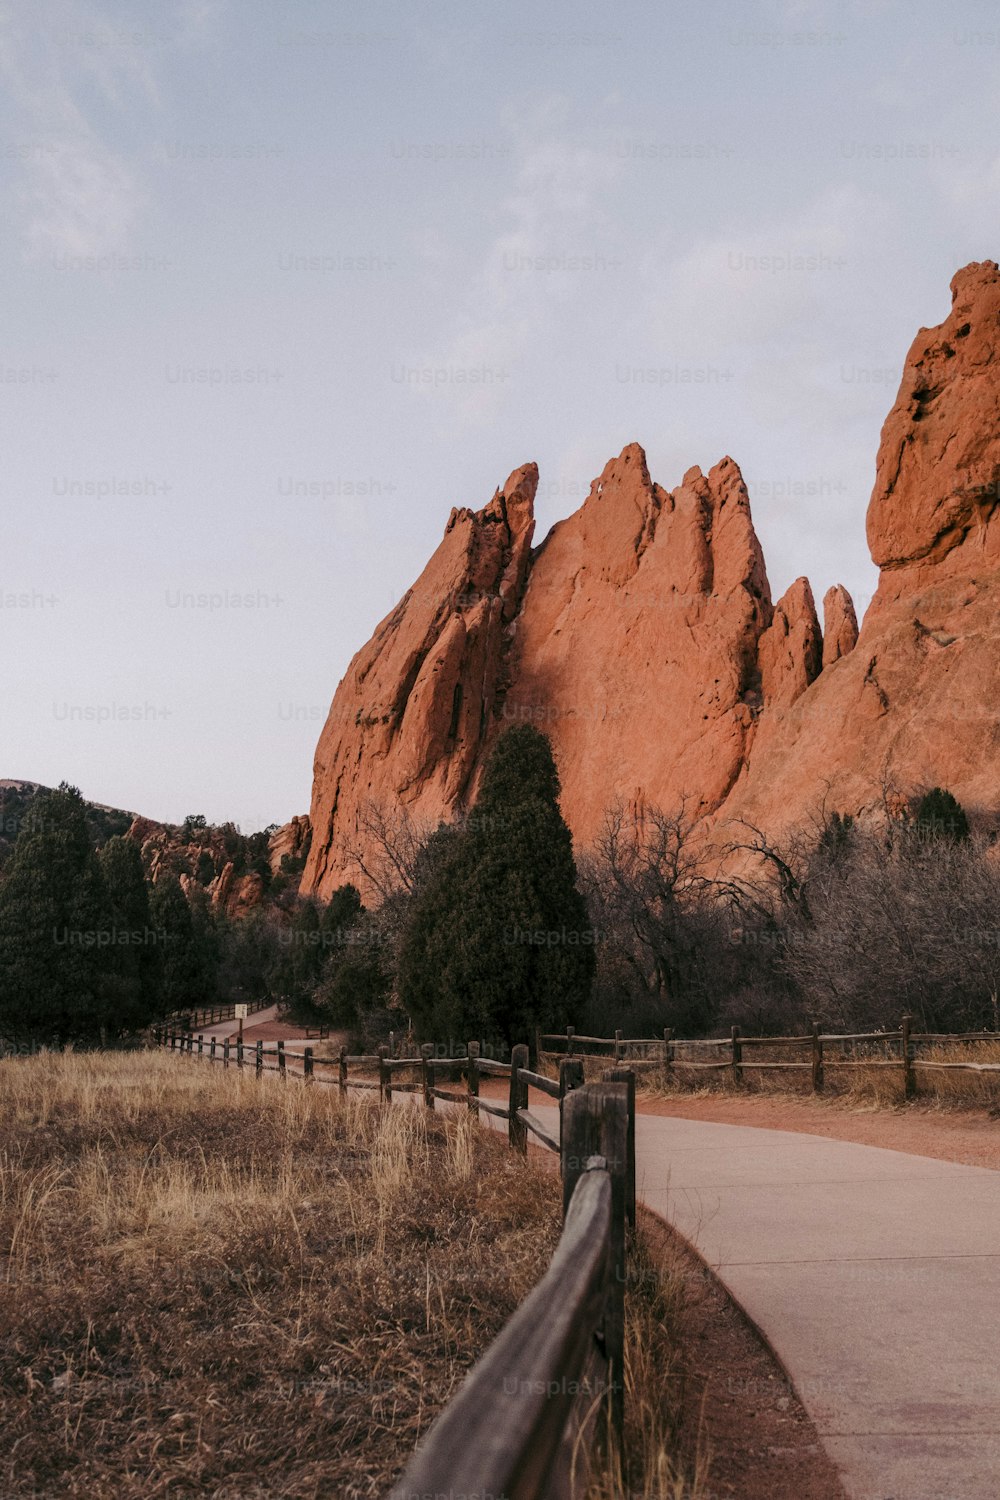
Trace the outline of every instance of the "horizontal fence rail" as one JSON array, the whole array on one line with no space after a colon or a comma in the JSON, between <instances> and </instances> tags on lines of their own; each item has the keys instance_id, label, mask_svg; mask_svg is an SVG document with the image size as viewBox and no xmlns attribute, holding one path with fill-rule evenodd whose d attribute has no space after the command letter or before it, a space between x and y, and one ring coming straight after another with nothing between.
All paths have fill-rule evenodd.
<instances>
[{"instance_id":1,"label":"horizontal fence rail","mask_svg":"<svg viewBox=\"0 0 1000 1500\"><path fill-rule=\"evenodd\" d=\"M174 1012L165 1023L178 1029L195 1031L202 1027L216 1024L229 1020L236 1019L237 1002L222 1005ZM276 1002L272 999L263 998L252 1002L246 1002L246 1015L250 1016L268 1008Z\"/></svg>"},{"instance_id":2,"label":"horizontal fence rail","mask_svg":"<svg viewBox=\"0 0 1000 1500\"><path fill-rule=\"evenodd\" d=\"M627 1061L630 1068L654 1067L668 1074L676 1070L728 1072L737 1083L747 1071L795 1070L810 1073L813 1091L823 1091L827 1069L888 1068L899 1070L906 1098L917 1092L917 1070L955 1070L981 1074L1000 1073L1000 1063L928 1058L920 1055L920 1046L959 1043L972 1046L977 1043L1000 1044L1000 1032L920 1033L912 1029L913 1017L904 1015L897 1031L858 1033L823 1033L817 1024L804 1036L745 1036L739 1026L732 1026L729 1038L677 1039L668 1028L661 1038L628 1039L618 1030L611 1039L579 1035L570 1027L563 1033L536 1033L537 1058L608 1057ZM745 1048L784 1049L809 1048L809 1058L745 1056Z\"/></svg>"}]
</instances>

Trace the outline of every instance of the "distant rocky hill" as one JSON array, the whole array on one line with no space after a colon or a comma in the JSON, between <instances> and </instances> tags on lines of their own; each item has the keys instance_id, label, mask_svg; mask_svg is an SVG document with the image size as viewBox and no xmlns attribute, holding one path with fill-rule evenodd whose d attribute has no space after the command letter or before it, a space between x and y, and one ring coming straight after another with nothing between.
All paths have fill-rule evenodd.
<instances>
[{"instance_id":1,"label":"distant rocky hill","mask_svg":"<svg viewBox=\"0 0 1000 1500\"><path fill-rule=\"evenodd\" d=\"M140 844L145 868L153 883L167 874L176 875L189 896L197 885L203 887L212 905L232 916L244 915L262 902L267 893L298 882L308 848L308 820L298 818L281 828L272 827L259 833L244 835L233 824L211 825L197 817L179 825L166 824L123 810L87 801L85 808L96 848L115 836L127 836ZM47 788L36 782L13 779L0 780L0 867L5 863L22 826L30 826L35 800Z\"/></svg>"},{"instance_id":2,"label":"distant rocky hill","mask_svg":"<svg viewBox=\"0 0 1000 1500\"><path fill-rule=\"evenodd\" d=\"M416 582L353 660L337 691L315 755L309 852L301 889L325 895L358 873L355 853L365 847L367 809L405 809L421 821L452 817L470 804L487 750L505 724L532 721L550 735L563 781L563 810L580 845L594 839L609 803L686 805L720 845L743 818L778 836L820 808L860 814L879 805L891 786L908 794L939 784L951 789L975 818L992 818L1000 805L1000 523L1000 273L994 261L966 266L952 281L952 311L942 325L919 331L907 358L898 397L883 427L867 535L881 581L859 633L850 595L838 586L824 597L822 625L806 578L773 601L742 475L733 459L689 470L670 492L651 480L642 448L632 444L606 466L581 508L532 549L537 470L531 463L516 470L483 510L453 509L440 545Z\"/></svg>"}]
</instances>

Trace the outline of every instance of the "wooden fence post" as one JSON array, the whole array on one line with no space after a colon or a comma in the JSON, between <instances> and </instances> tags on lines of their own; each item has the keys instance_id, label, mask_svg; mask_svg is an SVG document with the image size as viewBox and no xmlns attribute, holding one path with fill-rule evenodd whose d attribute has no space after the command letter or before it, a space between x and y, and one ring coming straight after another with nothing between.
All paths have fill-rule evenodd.
<instances>
[{"instance_id":1,"label":"wooden fence post","mask_svg":"<svg viewBox=\"0 0 1000 1500\"><path fill-rule=\"evenodd\" d=\"M814 1092L822 1092L824 1085L823 1052L823 1044L820 1025L817 1021L812 1024L812 1088Z\"/></svg>"},{"instance_id":2,"label":"wooden fence post","mask_svg":"<svg viewBox=\"0 0 1000 1500\"><path fill-rule=\"evenodd\" d=\"M664 1028L663 1036L664 1040L664 1070L669 1073L672 1068L672 1028Z\"/></svg>"},{"instance_id":3,"label":"wooden fence post","mask_svg":"<svg viewBox=\"0 0 1000 1500\"><path fill-rule=\"evenodd\" d=\"M227 1036L224 1040L223 1051L223 1067L228 1069L230 1061L230 1040Z\"/></svg>"},{"instance_id":4,"label":"wooden fence post","mask_svg":"<svg viewBox=\"0 0 1000 1500\"><path fill-rule=\"evenodd\" d=\"M468 1067L468 1091L469 1095L468 1108L478 1119L478 1102L480 1082L479 1067L480 1046L478 1042L470 1041L467 1045Z\"/></svg>"},{"instance_id":5,"label":"wooden fence post","mask_svg":"<svg viewBox=\"0 0 1000 1500\"><path fill-rule=\"evenodd\" d=\"M286 1079L286 1067L285 1046L284 1039L277 1041L277 1063L280 1080Z\"/></svg>"},{"instance_id":6,"label":"wooden fence post","mask_svg":"<svg viewBox=\"0 0 1000 1500\"><path fill-rule=\"evenodd\" d=\"M238 1034L236 1045L236 1061L238 1070L244 1068L244 1046L242 1034Z\"/></svg>"},{"instance_id":7,"label":"wooden fence post","mask_svg":"<svg viewBox=\"0 0 1000 1500\"><path fill-rule=\"evenodd\" d=\"M263 1041L258 1038L255 1048L255 1076L259 1079L262 1077L264 1065L263 1060Z\"/></svg>"},{"instance_id":8,"label":"wooden fence post","mask_svg":"<svg viewBox=\"0 0 1000 1500\"><path fill-rule=\"evenodd\" d=\"M391 1080L391 1071L388 1065L388 1049L384 1044L377 1048L379 1076L379 1094L380 1102L384 1103L391 1102L392 1093Z\"/></svg>"},{"instance_id":9,"label":"wooden fence post","mask_svg":"<svg viewBox=\"0 0 1000 1500\"><path fill-rule=\"evenodd\" d=\"M434 1109L435 1105L434 1095L432 1091L434 1082L432 1055L434 1049L432 1043L426 1043L421 1046L421 1073L423 1088L424 1104L429 1109Z\"/></svg>"},{"instance_id":10,"label":"wooden fence post","mask_svg":"<svg viewBox=\"0 0 1000 1500\"><path fill-rule=\"evenodd\" d=\"M541 1039L542 1035L540 1029L537 1025L534 1032L534 1042L535 1070L541 1072L541 1067L542 1050Z\"/></svg>"},{"instance_id":11,"label":"wooden fence post","mask_svg":"<svg viewBox=\"0 0 1000 1500\"><path fill-rule=\"evenodd\" d=\"M529 1050L525 1044L519 1044L512 1049L508 1108L509 1112L508 1131L509 1146L523 1154L527 1155L527 1127L518 1117L518 1110L528 1107L528 1085L520 1077L521 1070L528 1068Z\"/></svg>"},{"instance_id":12,"label":"wooden fence post","mask_svg":"<svg viewBox=\"0 0 1000 1500\"><path fill-rule=\"evenodd\" d=\"M908 1099L913 1097L915 1090L915 1076L913 1064L911 1037L912 1015L903 1015L901 1022L901 1047L903 1067L904 1087L904 1097Z\"/></svg>"},{"instance_id":13,"label":"wooden fence post","mask_svg":"<svg viewBox=\"0 0 1000 1500\"><path fill-rule=\"evenodd\" d=\"M341 1046L338 1059L338 1081L339 1095L342 1100L346 1099L348 1086L347 1050L345 1046Z\"/></svg>"},{"instance_id":14,"label":"wooden fence post","mask_svg":"<svg viewBox=\"0 0 1000 1500\"><path fill-rule=\"evenodd\" d=\"M567 1041L566 1046L566 1056L572 1056L573 1052L572 1042L575 1032L575 1028L567 1025L566 1034Z\"/></svg>"},{"instance_id":15,"label":"wooden fence post","mask_svg":"<svg viewBox=\"0 0 1000 1500\"><path fill-rule=\"evenodd\" d=\"M390 1058L395 1057L395 1034L394 1030L389 1030L389 1036L388 1051Z\"/></svg>"},{"instance_id":16,"label":"wooden fence post","mask_svg":"<svg viewBox=\"0 0 1000 1500\"><path fill-rule=\"evenodd\" d=\"M559 1100L560 1130L562 1134L565 1098L571 1092L584 1086L584 1066L582 1060L569 1059L563 1058L560 1063L559 1076Z\"/></svg>"},{"instance_id":17,"label":"wooden fence post","mask_svg":"<svg viewBox=\"0 0 1000 1500\"><path fill-rule=\"evenodd\" d=\"M199 1057L203 1056L204 1044L204 1038L203 1033L199 1033L198 1038L198 1047L197 1049Z\"/></svg>"},{"instance_id":18,"label":"wooden fence post","mask_svg":"<svg viewBox=\"0 0 1000 1500\"><path fill-rule=\"evenodd\" d=\"M565 1099L565 1119L561 1146L564 1216L581 1174L600 1164L609 1172L612 1190L612 1213L608 1287L603 1324L604 1346L609 1365L610 1406L612 1439L620 1448L623 1432L624 1398L624 1297L627 1272L625 1258L625 1225L627 1142L627 1084L602 1081L571 1092Z\"/></svg>"},{"instance_id":19,"label":"wooden fence post","mask_svg":"<svg viewBox=\"0 0 1000 1500\"><path fill-rule=\"evenodd\" d=\"M216 1060L217 1046L217 1038L213 1035L210 1041L210 1048L209 1057L210 1063L214 1063Z\"/></svg>"},{"instance_id":20,"label":"wooden fence post","mask_svg":"<svg viewBox=\"0 0 1000 1500\"><path fill-rule=\"evenodd\" d=\"M624 1057L623 1036L623 1032L620 1028L615 1030L614 1045L614 1058L616 1062L620 1060Z\"/></svg>"},{"instance_id":21,"label":"wooden fence post","mask_svg":"<svg viewBox=\"0 0 1000 1500\"><path fill-rule=\"evenodd\" d=\"M741 1066L742 1052L740 1037L740 1029L739 1025L733 1025L731 1029L732 1051L732 1066L733 1080L736 1085L742 1081L742 1070Z\"/></svg>"},{"instance_id":22,"label":"wooden fence post","mask_svg":"<svg viewBox=\"0 0 1000 1500\"><path fill-rule=\"evenodd\" d=\"M636 1158L635 1145L636 1111L635 1107L636 1077L634 1071L627 1069L612 1069L605 1074L605 1081L615 1083L625 1083L627 1090L627 1151L626 1174L626 1216L629 1224L634 1227L636 1216Z\"/></svg>"},{"instance_id":23,"label":"wooden fence post","mask_svg":"<svg viewBox=\"0 0 1000 1500\"><path fill-rule=\"evenodd\" d=\"M314 1051L312 1047L304 1048L303 1071L305 1081L309 1084L314 1083Z\"/></svg>"}]
</instances>

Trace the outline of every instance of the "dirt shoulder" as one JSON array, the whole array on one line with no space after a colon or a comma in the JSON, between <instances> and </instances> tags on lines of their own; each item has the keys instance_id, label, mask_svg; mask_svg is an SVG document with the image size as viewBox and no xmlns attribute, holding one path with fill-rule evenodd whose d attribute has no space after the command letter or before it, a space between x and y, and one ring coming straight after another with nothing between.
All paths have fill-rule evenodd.
<instances>
[{"instance_id":1,"label":"dirt shoulder","mask_svg":"<svg viewBox=\"0 0 1000 1500\"><path fill-rule=\"evenodd\" d=\"M959 1163L1000 1170L1000 1120L981 1110L951 1111L915 1103L895 1110L882 1107L866 1109L840 1102L809 1098L784 1097L759 1093L744 1098L718 1093L662 1097L640 1094L636 1106L640 1113L819 1135Z\"/></svg>"}]
</instances>

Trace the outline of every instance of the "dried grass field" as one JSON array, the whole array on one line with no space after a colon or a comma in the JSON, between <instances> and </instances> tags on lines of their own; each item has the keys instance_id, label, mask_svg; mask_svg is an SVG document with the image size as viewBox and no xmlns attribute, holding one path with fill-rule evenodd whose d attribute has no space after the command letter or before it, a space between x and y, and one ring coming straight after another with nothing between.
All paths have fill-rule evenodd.
<instances>
[{"instance_id":1,"label":"dried grass field","mask_svg":"<svg viewBox=\"0 0 1000 1500\"><path fill-rule=\"evenodd\" d=\"M208 1494L226 1498L380 1495L454 1386L540 1274L559 1234L558 1183L464 1118L445 1119L423 1110L340 1101L324 1088L256 1081L158 1054L51 1054L0 1064L0 1286L0 1419L8 1439L0 1465L0 1492L6 1497L142 1497Z\"/></svg>"}]
</instances>

